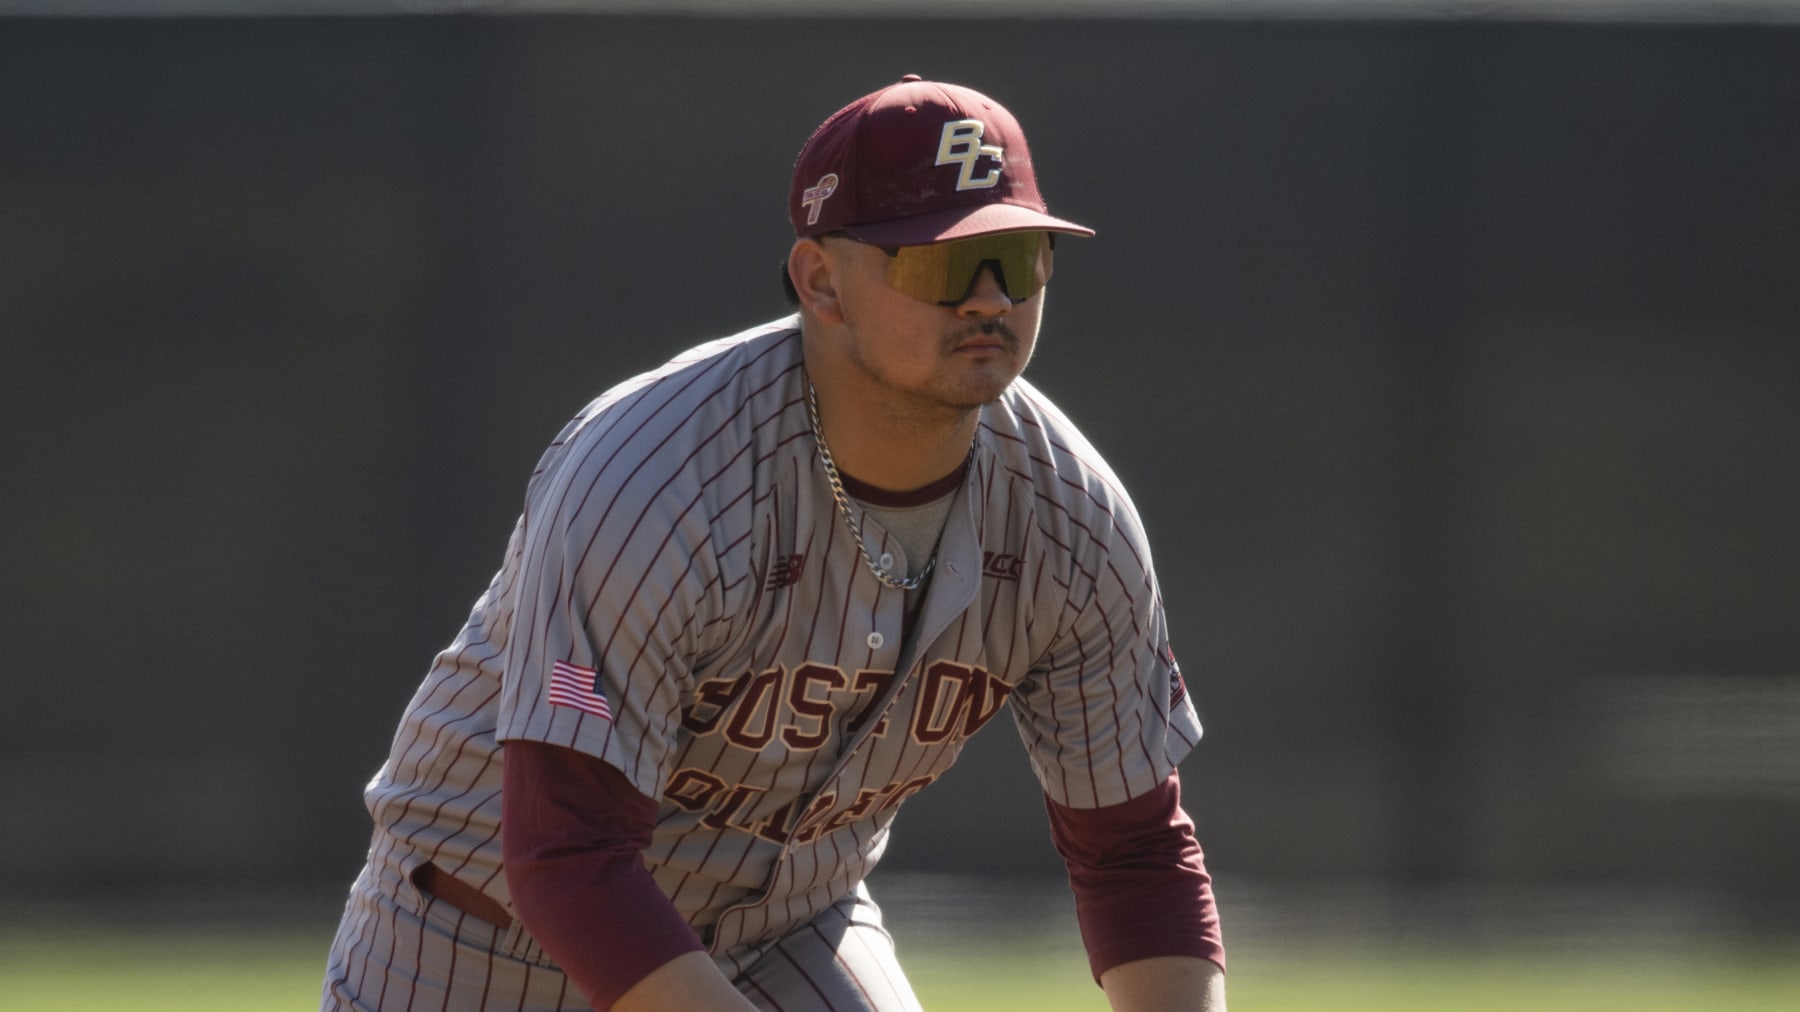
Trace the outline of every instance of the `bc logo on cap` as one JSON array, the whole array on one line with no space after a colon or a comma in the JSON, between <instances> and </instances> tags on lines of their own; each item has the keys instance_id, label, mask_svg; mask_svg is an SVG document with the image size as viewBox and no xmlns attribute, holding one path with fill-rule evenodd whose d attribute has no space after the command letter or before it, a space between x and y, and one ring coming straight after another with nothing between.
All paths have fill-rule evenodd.
<instances>
[{"instance_id":1,"label":"bc logo on cap","mask_svg":"<svg viewBox=\"0 0 1800 1012\"><path fill-rule=\"evenodd\" d=\"M980 143L985 131L985 125L975 118L945 122L941 135L936 166L961 163L956 191L992 188L999 182L1003 160L1003 148L995 145L984 145ZM974 175L977 162L984 156L992 158L996 164L987 174L978 178Z\"/></svg>"},{"instance_id":2,"label":"bc logo on cap","mask_svg":"<svg viewBox=\"0 0 1800 1012\"><path fill-rule=\"evenodd\" d=\"M839 183L839 177L834 173L828 173L820 178L815 185L802 192L802 204L808 208L807 225L817 224L823 202L834 193Z\"/></svg>"}]
</instances>

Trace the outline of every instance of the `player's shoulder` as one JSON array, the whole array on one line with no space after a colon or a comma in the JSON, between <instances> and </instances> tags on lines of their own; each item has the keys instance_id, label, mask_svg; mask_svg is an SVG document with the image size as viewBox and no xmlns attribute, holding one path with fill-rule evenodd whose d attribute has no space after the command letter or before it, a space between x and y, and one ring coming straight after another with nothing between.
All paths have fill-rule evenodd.
<instances>
[{"instance_id":1,"label":"player's shoulder","mask_svg":"<svg viewBox=\"0 0 1800 1012\"><path fill-rule=\"evenodd\" d=\"M687 474L700 474L720 461L739 457L742 444L764 429L763 423L792 410L802 354L797 317L788 317L692 347L658 367L618 383L587 404L568 424L547 449L534 476L578 474L590 482L603 473L609 486L650 483L658 486Z\"/></svg>"},{"instance_id":2,"label":"player's shoulder","mask_svg":"<svg viewBox=\"0 0 1800 1012\"><path fill-rule=\"evenodd\" d=\"M1099 556L1110 558L1113 571L1150 571L1150 550L1142 519L1126 488L1106 460L1068 416L1043 392L1022 379L1015 381L1003 397L983 410L981 445L991 461L990 485L1003 480L1014 492L1003 500L990 500L992 506L1003 506L1010 517L1022 497L1029 505L1021 515L1069 560L1072 572L1095 573Z\"/></svg>"},{"instance_id":3,"label":"player's shoulder","mask_svg":"<svg viewBox=\"0 0 1800 1012\"><path fill-rule=\"evenodd\" d=\"M1104 456L1051 398L1022 377L1014 381L1002 397L984 410L982 418L984 442L1001 467L1019 479L1036 484L1039 495L1052 499L1072 498L1101 507L1118 504L1129 508L1129 496Z\"/></svg>"},{"instance_id":4,"label":"player's shoulder","mask_svg":"<svg viewBox=\"0 0 1800 1012\"><path fill-rule=\"evenodd\" d=\"M592 420L636 408L655 410L674 406L700 410L721 400L735 411L731 398L764 387L782 375L799 369L801 351L798 316L790 316L700 344L679 354L660 367L621 382L600 395L583 412L581 418Z\"/></svg>"},{"instance_id":5,"label":"player's shoulder","mask_svg":"<svg viewBox=\"0 0 1800 1012\"><path fill-rule=\"evenodd\" d=\"M564 435L591 440L601 436L628 441L664 441L674 432L693 438L693 432L722 419L754 420L757 408L784 403L782 378L797 375L802 358L797 317L788 317L689 348L659 367L616 384L592 401L577 415Z\"/></svg>"}]
</instances>

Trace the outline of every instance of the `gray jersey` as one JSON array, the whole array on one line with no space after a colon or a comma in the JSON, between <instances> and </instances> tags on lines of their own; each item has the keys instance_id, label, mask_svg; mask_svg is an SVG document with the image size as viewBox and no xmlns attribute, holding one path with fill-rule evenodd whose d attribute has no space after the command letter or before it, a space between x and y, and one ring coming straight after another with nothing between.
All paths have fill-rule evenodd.
<instances>
[{"instance_id":1,"label":"gray jersey","mask_svg":"<svg viewBox=\"0 0 1800 1012\"><path fill-rule=\"evenodd\" d=\"M769 942L850 894L877 863L900 804L945 773L970 735L1008 707L1045 792L1059 804L1087 808L1121 803L1157 787L1201 734L1170 649L1146 540L1133 506L1104 462L1061 413L1023 379L983 411L966 478L948 513L936 566L910 638L903 637L904 593L882 585L865 566L822 474L807 417L799 326L793 317L700 347L599 397L564 429L537 466L502 568L410 703L388 761L366 792L379 837L508 903L500 862L501 742L533 739L599 756L660 804L646 865L730 976L749 965ZM865 530L871 555L893 554L896 572L910 571L900 545L871 520Z\"/></svg>"}]
</instances>

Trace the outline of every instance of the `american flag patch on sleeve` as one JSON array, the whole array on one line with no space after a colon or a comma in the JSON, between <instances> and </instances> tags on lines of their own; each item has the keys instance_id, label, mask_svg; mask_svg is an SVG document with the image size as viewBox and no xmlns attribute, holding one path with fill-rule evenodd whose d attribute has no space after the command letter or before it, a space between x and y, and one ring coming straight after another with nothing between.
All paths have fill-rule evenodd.
<instances>
[{"instance_id":1,"label":"american flag patch on sleeve","mask_svg":"<svg viewBox=\"0 0 1800 1012\"><path fill-rule=\"evenodd\" d=\"M553 705L566 706L611 721L612 716L608 702L600 690L596 670L559 660L553 663L548 690L548 701Z\"/></svg>"}]
</instances>

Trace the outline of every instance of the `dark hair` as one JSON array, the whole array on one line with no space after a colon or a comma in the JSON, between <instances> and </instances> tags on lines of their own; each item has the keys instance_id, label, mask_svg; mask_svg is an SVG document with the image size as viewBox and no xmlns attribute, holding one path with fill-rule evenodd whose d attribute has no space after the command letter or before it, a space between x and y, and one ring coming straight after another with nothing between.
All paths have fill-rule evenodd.
<instances>
[{"instance_id":1,"label":"dark hair","mask_svg":"<svg viewBox=\"0 0 1800 1012\"><path fill-rule=\"evenodd\" d=\"M793 308L800 308L800 299L788 270L787 260L784 256L780 264L782 288L788 305Z\"/></svg>"}]
</instances>

